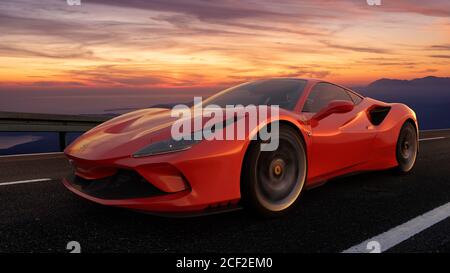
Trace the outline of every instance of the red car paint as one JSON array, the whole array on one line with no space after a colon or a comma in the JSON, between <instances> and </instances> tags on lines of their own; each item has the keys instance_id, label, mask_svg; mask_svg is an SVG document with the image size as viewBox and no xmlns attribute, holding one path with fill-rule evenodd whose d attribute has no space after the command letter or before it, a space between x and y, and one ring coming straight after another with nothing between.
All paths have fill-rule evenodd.
<instances>
[{"instance_id":1,"label":"red car paint","mask_svg":"<svg viewBox=\"0 0 450 273\"><path fill-rule=\"evenodd\" d=\"M188 213L204 211L209 208L236 206L240 199L240 184L241 172L250 171L242 169L244 157L250 140L221 140L203 141L184 151L136 158L131 155L150 143L169 138L171 125L175 119L170 117L170 109L145 109L126 114L113 119L87 132L66 148L65 153L74 164L75 174L86 179L99 179L113 174L120 169L136 171L154 186L167 194L143 198L103 199L89 195L75 188L68 179L64 179L65 186L77 195L100 204L159 213ZM350 173L391 168L397 166L395 149L400 130L405 121L410 120L418 127L415 113L405 105L396 103L388 104L366 97L349 112L332 114L312 123L314 114L300 112L311 90L321 80L309 79L307 84L293 111L280 110L279 119L297 128L306 145L308 165L306 187L314 187L331 178ZM392 107L381 125L373 125L367 112L375 107Z\"/></svg>"}]
</instances>

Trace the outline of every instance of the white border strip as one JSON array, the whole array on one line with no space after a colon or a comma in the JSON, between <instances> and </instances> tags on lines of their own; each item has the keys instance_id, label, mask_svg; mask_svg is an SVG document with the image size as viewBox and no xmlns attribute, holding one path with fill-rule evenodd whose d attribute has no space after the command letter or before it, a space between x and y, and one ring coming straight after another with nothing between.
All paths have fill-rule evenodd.
<instances>
[{"instance_id":1,"label":"white border strip","mask_svg":"<svg viewBox=\"0 0 450 273\"><path fill-rule=\"evenodd\" d=\"M56 155L63 154L63 152L50 152L46 153L39 153L23 154L7 155L1 155L0 158L4 158L17 157L30 156L34 156L51 155Z\"/></svg>"},{"instance_id":2,"label":"white border strip","mask_svg":"<svg viewBox=\"0 0 450 273\"><path fill-rule=\"evenodd\" d=\"M422 231L447 218L450 217L450 202L443 205L417 217L407 222L377 236L371 238L361 243L343 251L343 253L367 253L371 251L374 244L374 241L380 248L380 252L383 252L408 239Z\"/></svg>"},{"instance_id":3,"label":"white border strip","mask_svg":"<svg viewBox=\"0 0 450 273\"><path fill-rule=\"evenodd\" d=\"M446 137L434 137L430 138L424 138L418 140L420 141L426 141L433 140L446 139Z\"/></svg>"},{"instance_id":4,"label":"white border strip","mask_svg":"<svg viewBox=\"0 0 450 273\"><path fill-rule=\"evenodd\" d=\"M4 186L20 184L33 183L39 182L43 182L53 180L50 178L39 178L41 179L24 180L20 181L6 182L0 182L0 186Z\"/></svg>"},{"instance_id":5,"label":"white border strip","mask_svg":"<svg viewBox=\"0 0 450 273\"><path fill-rule=\"evenodd\" d=\"M450 131L450 128L443 128L441 129L431 129L423 130L419 130L419 132L429 132L444 131Z\"/></svg>"}]
</instances>

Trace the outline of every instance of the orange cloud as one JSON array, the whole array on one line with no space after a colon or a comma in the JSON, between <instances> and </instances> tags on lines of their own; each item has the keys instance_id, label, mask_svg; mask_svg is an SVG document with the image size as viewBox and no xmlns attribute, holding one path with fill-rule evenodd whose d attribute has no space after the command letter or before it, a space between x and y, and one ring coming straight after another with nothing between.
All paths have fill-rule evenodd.
<instances>
[{"instance_id":1,"label":"orange cloud","mask_svg":"<svg viewBox=\"0 0 450 273\"><path fill-rule=\"evenodd\" d=\"M67 6L64 1L49 0L37 1L17 0L14 4L0 3L0 86L26 86L34 88L116 87L120 88L191 87L222 86L257 78L278 76L313 77L323 78L349 85L364 84L379 78L411 78L425 76L426 72L445 77L449 70L450 38L447 31L450 24L450 2L442 0L426 1L382 1L382 7L369 7L364 0L332 1L327 0L283 1L211 1L189 0L141 1L96 0L83 1L81 6Z\"/></svg>"}]
</instances>

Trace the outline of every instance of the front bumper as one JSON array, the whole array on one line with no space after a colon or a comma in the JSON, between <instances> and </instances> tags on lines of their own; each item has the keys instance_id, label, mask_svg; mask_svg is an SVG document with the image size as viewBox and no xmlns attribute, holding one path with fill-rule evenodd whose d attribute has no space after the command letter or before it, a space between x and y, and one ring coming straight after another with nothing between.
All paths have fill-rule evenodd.
<instances>
[{"instance_id":1,"label":"front bumper","mask_svg":"<svg viewBox=\"0 0 450 273\"><path fill-rule=\"evenodd\" d=\"M229 210L235 208L240 198L240 174L245 148L245 142L223 141L219 145L213 141L197 145L191 149L182 152L141 158L126 157L122 158L97 160L78 158L73 154L66 154L75 166L80 166L85 173L78 173L63 180L65 186L74 193L86 199L101 204L160 214L188 214L209 213L224 209Z\"/></svg>"}]
</instances>

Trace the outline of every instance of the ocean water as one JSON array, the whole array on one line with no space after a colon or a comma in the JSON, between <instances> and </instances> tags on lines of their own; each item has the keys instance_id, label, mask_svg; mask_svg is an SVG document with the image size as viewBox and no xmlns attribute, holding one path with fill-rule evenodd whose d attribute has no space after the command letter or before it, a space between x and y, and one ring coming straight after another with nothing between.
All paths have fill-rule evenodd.
<instances>
[{"instance_id":1,"label":"ocean water","mask_svg":"<svg viewBox=\"0 0 450 273\"><path fill-rule=\"evenodd\" d=\"M114 116L139 109L153 107L171 107L175 104L181 103L191 105L194 96L201 96L205 98L223 88L188 88L129 90L102 89L96 90L87 89L67 90L4 90L0 85L0 111L35 113L64 114L95 116L99 115L106 116ZM59 141L57 133L13 132L0 132L0 155L6 155L36 153L55 152L59 151ZM70 143L83 133L68 133L66 137L66 143Z\"/></svg>"},{"instance_id":2,"label":"ocean water","mask_svg":"<svg viewBox=\"0 0 450 273\"><path fill-rule=\"evenodd\" d=\"M23 154L36 153L59 152L60 147L58 134L49 132L0 132L0 155L10 155ZM67 133L66 138L66 143L69 144L82 134L82 132L76 132L74 133Z\"/></svg>"},{"instance_id":3,"label":"ocean water","mask_svg":"<svg viewBox=\"0 0 450 273\"><path fill-rule=\"evenodd\" d=\"M87 89L79 90L51 90L35 92L34 90L3 90L0 86L0 111L86 115L103 115L114 116L138 109L153 107L170 107L178 103L191 104L194 96L207 97L222 88L183 88L144 90L91 90ZM420 129L437 129L450 128L450 78L427 77L410 81L380 80L366 87L354 88L362 94L382 101L405 103L417 113ZM59 141L57 133L0 132L0 155L6 155L30 153L54 152L59 151ZM67 133L66 143L70 143L83 133Z\"/></svg>"}]
</instances>

